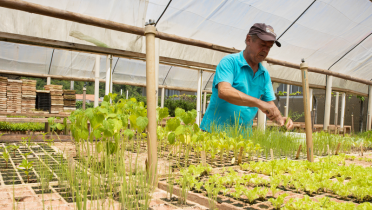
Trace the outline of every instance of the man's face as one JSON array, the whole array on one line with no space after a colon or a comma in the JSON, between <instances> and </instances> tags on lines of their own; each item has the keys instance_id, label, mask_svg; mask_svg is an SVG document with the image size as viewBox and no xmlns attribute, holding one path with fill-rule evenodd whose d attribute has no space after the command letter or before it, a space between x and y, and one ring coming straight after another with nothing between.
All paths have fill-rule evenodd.
<instances>
[{"instance_id":1,"label":"man's face","mask_svg":"<svg viewBox=\"0 0 372 210\"><path fill-rule=\"evenodd\" d=\"M264 60L267 56L268 55L270 50L274 43L274 41L264 41L257 37L256 38L256 39L253 38L249 35L247 35L246 41L247 47L250 57L251 58L253 62L258 63L264 61Z\"/></svg>"}]
</instances>

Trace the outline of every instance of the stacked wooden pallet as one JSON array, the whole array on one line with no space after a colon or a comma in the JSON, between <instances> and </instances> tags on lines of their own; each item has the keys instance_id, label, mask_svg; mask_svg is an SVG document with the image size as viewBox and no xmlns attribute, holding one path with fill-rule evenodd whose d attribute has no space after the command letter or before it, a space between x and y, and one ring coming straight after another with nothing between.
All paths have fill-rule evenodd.
<instances>
[{"instance_id":1,"label":"stacked wooden pallet","mask_svg":"<svg viewBox=\"0 0 372 210\"><path fill-rule=\"evenodd\" d=\"M36 80L30 80L22 79L22 113L28 113L33 111L34 109L35 111L36 90Z\"/></svg>"},{"instance_id":2,"label":"stacked wooden pallet","mask_svg":"<svg viewBox=\"0 0 372 210\"><path fill-rule=\"evenodd\" d=\"M76 91L74 90L63 90L64 106L64 111L67 112L75 111L76 109Z\"/></svg>"},{"instance_id":3,"label":"stacked wooden pallet","mask_svg":"<svg viewBox=\"0 0 372 210\"><path fill-rule=\"evenodd\" d=\"M0 111L6 111L7 109L7 98L6 94L7 90L7 78L5 77L0 77Z\"/></svg>"},{"instance_id":4,"label":"stacked wooden pallet","mask_svg":"<svg viewBox=\"0 0 372 210\"><path fill-rule=\"evenodd\" d=\"M7 112L10 113L21 113L22 109L22 80L14 80L8 79L7 88Z\"/></svg>"},{"instance_id":5,"label":"stacked wooden pallet","mask_svg":"<svg viewBox=\"0 0 372 210\"><path fill-rule=\"evenodd\" d=\"M63 96L62 85L45 85L44 88L45 90L49 90L50 91L51 101L51 108L50 113L54 114L58 114L59 112L63 112L63 107L64 105L63 100Z\"/></svg>"}]
</instances>

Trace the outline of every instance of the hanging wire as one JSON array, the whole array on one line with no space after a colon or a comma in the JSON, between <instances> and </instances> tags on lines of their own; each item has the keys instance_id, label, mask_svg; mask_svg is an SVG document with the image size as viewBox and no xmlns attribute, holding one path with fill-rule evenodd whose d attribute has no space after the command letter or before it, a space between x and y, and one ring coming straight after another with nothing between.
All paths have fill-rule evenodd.
<instances>
[{"instance_id":1,"label":"hanging wire","mask_svg":"<svg viewBox=\"0 0 372 210\"><path fill-rule=\"evenodd\" d=\"M314 0L302 13L288 28L281 34L277 40L278 40L292 27L307 10L314 4L316 0Z\"/></svg>"},{"instance_id":2,"label":"hanging wire","mask_svg":"<svg viewBox=\"0 0 372 210\"><path fill-rule=\"evenodd\" d=\"M120 59L119 56L116 62L112 71L112 74L114 74L115 69L119 59Z\"/></svg>"},{"instance_id":3,"label":"hanging wire","mask_svg":"<svg viewBox=\"0 0 372 210\"><path fill-rule=\"evenodd\" d=\"M210 80L215 73L212 73L212 74L209 78L206 84L204 89L202 90L205 90Z\"/></svg>"},{"instance_id":4,"label":"hanging wire","mask_svg":"<svg viewBox=\"0 0 372 210\"><path fill-rule=\"evenodd\" d=\"M371 33L367 36L357 44L351 49L347 52L339 59L328 68L329 71L331 67L332 67L342 59L349 53L353 50L365 40L370 36L372 35L372 33Z\"/></svg>"},{"instance_id":5,"label":"hanging wire","mask_svg":"<svg viewBox=\"0 0 372 210\"><path fill-rule=\"evenodd\" d=\"M160 20L167 9L172 1L173 0L170 0L162 13L158 19L155 24L155 26L158 24L159 20Z\"/></svg>"},{"instance_id":6,"label":"hanging wire","mask_svg":"<svg viewBox=\"0 0 372 210\"><path fill-rule=\"evenodd\" d=\"M50 74L51 68L52 63L55 49L53 49L52 53L49 67L48 74Z\"/></svg>"},{"instance_id":7,"label":"hanging wire","mask_svg":"<svg viewBox=\"0 0 372 210\"><path fill-rule=\"evenodd\" d=\"M166 84L165 83L165 81L167 77L170 72L170 70L171 70L173 66L171 66L167 73L167 74L164 79L162 85Z\"/></svg>"}]
</instances>

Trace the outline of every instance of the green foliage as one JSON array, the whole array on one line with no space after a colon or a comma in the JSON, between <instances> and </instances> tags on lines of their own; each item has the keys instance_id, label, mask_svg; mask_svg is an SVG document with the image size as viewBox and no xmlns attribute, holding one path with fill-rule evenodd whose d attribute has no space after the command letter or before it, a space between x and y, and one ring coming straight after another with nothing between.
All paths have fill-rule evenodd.
<instances>
[{"instance_id":1,"label":"green foliage","mask_svg":"<svg viewBox=\"0 0 372 210\"><path fill-rule=\"evenodd\" d=\"M28 161L27 159L23 159L21 164L19 165L18 169L20 169L24 171L27 177L28 182L29 184L29 174L33 167L33 161ZM27 157L27 154L26 155Z\"/></svg>"},{"instance_id":2,"label":"green foliage","mask_svg":"<svg viewBox=\"0 0 372 210\"><path fill-rule=\"evenodd\" d=\"M280 209L284 202L285 197L289 196L288 195L287 193L284 193L280 195L277 198L277 199L270 198L269 201L271 202L275 209Z\"/></svg>"},{"instance_id":3,"label":"green foliage","mask_svg":"<svg viewBox=\"0 0 372 210\"><path fill-rule=\"evenodd\" d=\"M19 123L3 122L4 121L0 122L0 130L3 131L43 131L45 126L45 124L43 123Z\"/></svg>"},{"instance_id":4,"label":"green foliage","mask_svg":"<svg viewBox=\"0 0 372 210\"><path fill-rule=\"evenodd\" d=\"M167 107L169 111L169 115L172 117L174 117L176 116L175 112L176 108L180 108L186 111L190 111L196 108L196 102L191 102L182 100L166 99L164 103L164 107Z\"/></svg>"},{"instance_id":5,"label":"green foliage","mask_svg":"<svg viewBox=\"0 0 372 210\"><path fill-rule=\"evenodd\" d=\"M8 163L10 156L8 151L6 151L6 148L4 148L1 147L2 150L3 148L2 156L2 157L4 160L6 164L6 168L8 168Z\"/></svg>"}]
</instances>

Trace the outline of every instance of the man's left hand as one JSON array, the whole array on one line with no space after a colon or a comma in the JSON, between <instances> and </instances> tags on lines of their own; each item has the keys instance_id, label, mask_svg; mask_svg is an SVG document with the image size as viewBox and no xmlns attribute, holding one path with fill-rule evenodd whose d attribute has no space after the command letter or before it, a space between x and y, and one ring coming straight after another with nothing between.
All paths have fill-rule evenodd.
<instances>
[{"instance_id":1,"label":"man's left hand","mask_svg":"<svg viewBox=\"0 0 372 210\"><path fill-rule=\"evenodd\" d=\"M280 126L284 126L285 125L287 129L288 130L292 130L293 128L293 122L290 118L284 117L280 117L276 120L277 122Z\"/></svg>"}]
</instances>

